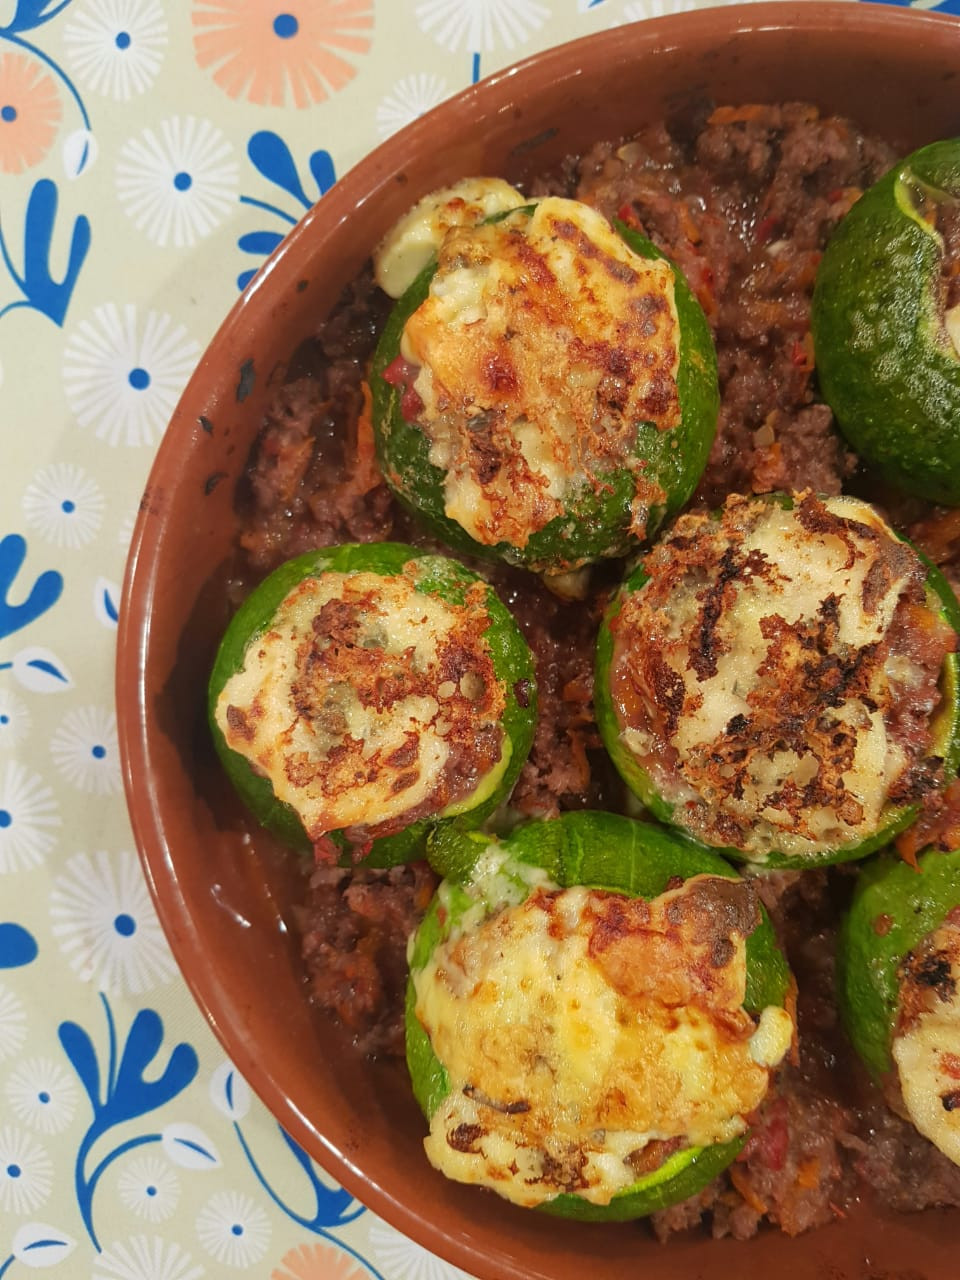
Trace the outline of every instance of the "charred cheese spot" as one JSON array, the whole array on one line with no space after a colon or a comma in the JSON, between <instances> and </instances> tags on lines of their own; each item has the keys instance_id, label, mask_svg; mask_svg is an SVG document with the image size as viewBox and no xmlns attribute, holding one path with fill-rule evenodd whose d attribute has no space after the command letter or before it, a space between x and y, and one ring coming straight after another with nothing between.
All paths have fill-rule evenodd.
<instances>
[{"instance_id":1,"label":"charred cheese spot","mask_svg":"<svg viewBox=\"0 0 960 1280\"><path fill-rule=\"evenodd\" d=\"M447 232L453 227L476 224L496 214L516 208L525 203L525 198L514 188L499 178L466 178L449 187L435 191L422 198L391 230L378 247L373 256L375 280L389 297L399 298L437 252Z\"/></svg>"},{"instance_id":2,"label":"charred cheese spot","mask_svg":"<svg viewBox=\"0 0 960 1280\"><path fill-rule=\"evenodd\" d=\"M651 580L625 598L614 628L611 689L622 742L674 810L675 819L709 844L732 846L749 858L762 859L773 849L790 856L816 854L861 841L876 830L888 805L911 803L937 784L939 762L929 758L940 670L955 638L927 601L924 565L867 504L852 498L819 499L801 494L789 511L775 502L732 496L718 521L704 514L684 515L644 562Z\"/></svg>"},{"instance_id":3,"label":"charred cheese spot","mask_svg":"<svg viewBox=\"0 0 960 1280\"><path fill-rule=\"evenodd\" d=\"M905 960L901 976L898 1025L891 1045L904 1105L915 1127L955 1163L960 1164L960 929L947 922L931 934Z\"/></svg>"},{"instance_id":4,"label":"charred cheese spot","mask_svg":"<svg viewBox=\"0 0 960 1280\"><path fill-rule=\"evenodd\" d=\"M517 212L497 222L453 229L444 238L428 297L406 322L401 345L402 357L418 369L413 388L422 406L417 422L430 441L429 461L445 473L445 513L478 542L490 546L504 541L520 549L589 486L601 491L604 475L626 468L635 474L631 532L642 538L651 505L664 502L664 490L643 477L643 460L635 455L640 423L668 432L681 422L676 378L680 343L672 269L664 260L646 260L628 248L601 214L575 201L548 197L530 212Z\"/></svg>"},{"instance_id":5,"label":"charred cheese spot","mask_svg":"<svg viewBox=\"0 0 960 1280\"><path fill-rule=\"evenodd\" d=\"M500 724L506 697L483 636L489 624L485 583L471 585L461 606L417 590L414 563L400 575L328 572L302 580L284 599L269 627L247 650L244 666L226 682L216 705L216 719L227 743L271 782L276 797L295 808L311 840L317 841L330 831L358 829L388 836L419 818L456 810L457 804L502 776L511 750Z\"/></svg>"},{"instance_id":6,"label":"charred cheese spot","mask_svg":"<svg viewBox=\"0 0 960 1280\"><path fill-rule=\"evenodd\" d=\"M450 1079L450 1092L434 1114L425 1147L432 1163L453 1179L490 1186L519 1205L534 1206L568 1191L601 1205L634 1182L647 1163L644 1153L728 1141L746 1131L746 1117L766 1095L770 1069L778 1065L790 1045L794 1026L786 1011L770 1006L757 1024L743 1008L746 978L745 940L759 920L755 889L745 882L707 875L694 878L651 901L580 887L563 890L541 883L521 901L456 931L415 975L416 1013Z\"/></svg>"}]
</instances>

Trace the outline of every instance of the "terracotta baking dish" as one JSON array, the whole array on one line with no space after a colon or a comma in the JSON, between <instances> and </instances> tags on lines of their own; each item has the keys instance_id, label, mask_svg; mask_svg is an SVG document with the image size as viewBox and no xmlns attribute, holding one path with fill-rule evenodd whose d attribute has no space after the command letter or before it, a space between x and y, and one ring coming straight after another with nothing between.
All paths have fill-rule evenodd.
<instances>
[{"instance_id":1,"label":"terracotta baking dish","mask_svg":"<svg viewBox=\"0 0 960 1280\"><path fill-rule=\"evenodd\" d=\"M881 1218L864 1206L829 1228L793 1240L771 1231L746 1244L689 1237L659 1247L644 1226L572 1225L512 1208L495 1198L448 1182L430 1169L421 1150L423 1123L401 1069L365 1060L306 1004L294 922L297 879L289 858L249 824L217 771L204 723L204 688L210 662L228 613L225 584L235 562L235 489L274 383L299 341L329 309L382 234L423 192L463 175L496 173L518 182L598 139L618 136L706 94L719 102L809 100L885 134L906 149L960 131L960 22L896 7L814 2L724 7L621 27L535 57L472 88L397 135L345 176L299 224L232 310L201 361L168 428L143 498L126 577L119 638L117 694L127 793L136 838L164 927L192 991L234 1062L288 1131L343 1184L399 1229L479 1277L611 1280L631 1274L671 1280L773 1274L784 1280L944 1280L958 1275L956 1213Z\"/></svg>"}]
</instances>

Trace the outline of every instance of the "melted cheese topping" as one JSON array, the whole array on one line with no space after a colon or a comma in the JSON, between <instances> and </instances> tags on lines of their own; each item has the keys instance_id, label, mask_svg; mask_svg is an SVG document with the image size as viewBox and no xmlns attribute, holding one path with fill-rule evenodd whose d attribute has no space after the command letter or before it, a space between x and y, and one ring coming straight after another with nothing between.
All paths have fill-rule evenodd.
<instances>
[{"instance_id":1,"label":"melted cheese topping","mask_svg":"<svg viewBox=\"0 0 960 1280\"><path fill-rule=\"evenodd\" d=\"M891 1045L904 1104L914 1126L956 1164L960 1164L960 927L947 924L934 931L908 959L902 983L898 1028Z\"/></svg>"},{"instance_id":2,"label":"melted cheese topping","mask_svg":"<svg viewBox=\"0 0 960 1280\"><path fill-rule=\"evenodd\" d=\"M525 198L514 188L500 178L466 178L451 186L429 193L398 221L378 247L373 256L375 281L388 296L398 299L436 254L447 232L457 226L474 225L496 214L516 208L525 203Z\"/></svg>"},{"instance_id":3,"label":"melted cheese topping","mask_svg":"<svg viewBox=\"0 0 960 1280\"><path fill-rule=\"evenodd\" d=\"M810 854L856 841L873 832L910 762L905 742L887 727L899 698L910 696L927 677L908 653L892 648L890 638L901 601L911 601L922 627L935 631L940 625L926 603L923 565L868 505L852 498L815 499L802 494L792 509L748 498L731 497L719 522L703 515L684 516L648 559L651 581L626 599L615 625L615 655L611 676L624 746L641 762L682 823L709 843L731 845L758 859L774 848L788 854Z\"/></svg>"},{"instance_id":4,"label":"melted cheese topping","mask_svg":"<svg viewBox=\"0 0 960 1280\"><path fill-rule=\"evenodd\" d=\"M520 905L509 905L438 946L424 969L414 975L417 1013L450 1080L450 1092L433 1116L425 1148L432 1163L453 1179L491 1187L517 1204L533 1206L566 1191L602 1205L679 1147L724 1142L745 1132L747 1115L766 1095L770 1069L780 1063L792 1040L793 1022L782 1008L765 1009L758 1029L743 1008L746 974L745 939L758 920L754 890L742 882L701 875L649 902L580 887L564 890L539 886Z\"/></svg>"},{"instance_id":5,"label":"melted cheese topping","mask_svg":"<svg viewBox=\"0 0 960 1280\"><path fill-rule=\"evenodd\" d=\"M663 260L647 260L633 253L599 213L575 201L548 197L531 214L519 212L495 223L451 230L444 239L428 297L406 323L400 353L419 370L413 385L423 407L417 422L431 441L429 460L445 473L445 512L479 542L490 545L505 541L520 549L588 485L601 486L598 476L623 467L634 471L633 532L643 537L650 505L664 500L663 490L642 478L643 462L634 455L638 424L651 421L659 430L669 430L681 420L676 378L679 360L679 334L672 269Z\"/></svg>"},{"instance_id":6,"label":"melted cheese topping","mask_svg":"<svg viewBox=\"0 0 960 1280\"><path fill-rule=\"evenodd\" d=\"M379 836L401 828L416 817L437 813L476 789L492 770L498 778L509 759L509 745L499 725L506 699L482 635L489 624L484 583L470 587L465 606L454 605L417 590L413 572L391 577L365 572L328 573L302 580L281 603L271 626L248 649L243 668L228 680L218 699L215 718L228 744L270 780L277 798L295 807L312 841L342 828L375 827Z\"/></svg>"}]
</instances>

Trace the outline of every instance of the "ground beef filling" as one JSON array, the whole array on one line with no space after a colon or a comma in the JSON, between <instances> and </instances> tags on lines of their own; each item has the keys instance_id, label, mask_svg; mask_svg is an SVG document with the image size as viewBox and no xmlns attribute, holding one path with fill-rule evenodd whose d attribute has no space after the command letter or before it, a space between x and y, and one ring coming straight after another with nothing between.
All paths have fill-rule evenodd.
<instances>
[{"instance_id":1,"label":"ground beef filling","mask_svg":"<svg viewBox=\"0 0 960 1280\"><path fill-rule=\"evenodd\" d=\"M898 154L888 143L805 104L719 108L703 101L627 140L599 143L530 190L577 197L643 231L681 267L707 314L716 341L722 398L717 438L694 504L720 505L728 494L809 488L824 495L852 487L884 503L891 519L960 584L960 514L902 498L859 471L817 392L808 322L816 266L830 232L859 194L888 168ZM792 1234L829 1222L863 1189L898 1210L960 1203L960 1170L893 1112L863 1075L838 1027L832 988L835 930L853 872L843 869L765 876L759 883L798 980L799 1057L780 1074L779 1095L761 1108L750 1143L734 1166L694 1199L653 1217L658 1236L703 1224L715 1235L751 1236L765 1220ZM363 386L365 368L391 305L366 270L345 293L339 306L292 357L251 456L241 508L241 541L247 563L233 590L238 597L282 560L317 546L392 538L433 547L393 501L376 467ZM552 816L564 808L594 807L623 811L627 798L601 747L591 711L595 630L616 576L616 565L593 570L587 599L570 603L543 594L533 576L500 567L484 570L520 624L535 656L540 702L536 740L511 801L526 816ZM313 1000L346 1023L364 1052L401 1054L406 936L419 921L433 887L432 873L420 866L387 872L318 868L305 889L302 928L304 956ZM939 816L937 832L960 838L959 793Z\"/></svg>"},{"instance_id":2,"label":"ground beef filling","mask_svg":"<svg viewBox=\"0 0 960 1280\"><path fill-rule=\"evenodd\" d=\"M702 305L716 337L722 402L716 440L697 497L715 506L729 493L809 487L822 494L836 494L855 466L826 407L817 402L809 324L810 302L817 267L829 234L863 189L877 180L896 158L885 142L861 135L848 120L820 116L815 106L796 104L712 108L705 103L645 130L625 143L599 142L570 172L579 198L641 230L679 264Z\"/></svg>"},{"instance_id":3,"label":"ground beef filling","mask_svg":"<svg viewBox=\"0 0 960 1280\"><path fill-rule=\"evenodd\" d=\"M425 862L381 871L360 867L349 869L321 864L310 874L301 915L302 949L311 997L319 1008L333 1015L353 1036L361 1053L402 1056L404 1049L403 1004L407 976L406 941L421 920L438 881Z\"/></svg>"}]
</instances>

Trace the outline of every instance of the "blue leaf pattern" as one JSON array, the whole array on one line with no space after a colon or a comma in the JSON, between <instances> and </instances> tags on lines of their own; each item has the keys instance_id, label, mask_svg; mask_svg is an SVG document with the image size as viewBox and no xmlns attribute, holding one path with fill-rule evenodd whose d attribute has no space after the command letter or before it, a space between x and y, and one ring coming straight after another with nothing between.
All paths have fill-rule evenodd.
<instances>
[{"instance_id":1,"label":"blue leaf pattern","mask_svg":"<svg viewBox=\"0 0 960 1280\"><path fill-rule=\"evenodd\" d=\"M310 201L303 188L291 153L287 145L279 135L270 131L259 131L250 138L248 145L248 155L257 170L269 181L296 198L305 207L309 207Z\"/></svg>"},{"instance_id":2,"label":"blue leaf pattern","mask_svg":"<svg viewBox=\"0 0 960 1280\"><path fill-rule=\"evenodd\" d=\"M234 1122L234 1129L243 1151L255 1176L272 1200L285 1214L302 1227L321 1236L329 1236L329 1228L344 1226L365 1212L364 1206L355 1201L353 1196L342 1187L330 1188L322 1181L311 1158L279 1124L277 1128L283 1140L305 1175L313 1197L314 1207L312 1215L298 1213L284 1200L264 1174L238 1122Z\"/></svg>"},{"instance_id":3,"label":"blue leaf pattern","mask_svg":"<svg viewBox=\"0 0 960 1280\"><path fill-rule=\"evenodd\" d=\"M246 233L238 239L238 247L245 252L262 255L267 255L280 244L284 237L280 233L267 231Z\"/></svg>"},{"instance_id":4,"label":"blue leaf pattern","mask_svg":"<svg viewBox=\"0 0 960 1280\"><path fill-rule=\"evenodd\" d=\"M221 1163L219 1154L210 1137L194 1124L179 1123L166 1126L161 1136L161 1143L166 1154L173 1163L185 1168L207 1170L219 1167Z\"/></svg>"},{"instance_id":5,"label":"blue leaf pattern","mask_svg":"<svg viewBox=\"0 0 960 1280\"><path fill-rule=\"evenodd\" d=\"M216 1070L211 1078L209 1089L209 1096L216 1109L230 1120L239 1121L246 1116L250 1108L251 1094L249 1086L228 1060Z\"/></svg>"},{"instance_id":6,"label":"blue leaf pattern","mask_svg":"<svg viewBox=\"0 0 960 1280\"><path fill-rule=\"evenodd\" d=\"M60 597L63 589L63 576L55 570L44 571L36 580L23 601L18 604L12 604L9 597L15 580L25 562L27 547L26 539L17 534L10 534L0 539L0 639L10 635L32 622L52 607Z\"/></svg>"},{"instance_id":7,"label":"blue leaf pattern","mask_svg":"<svg viewBox=\"0 0 960 1280\"><path fill-rule=\"evenodd\" d=\"M11 670L14 677L21 686L33 692L40 693L62 692L72 687L73 682L68 672L56 655L42 647L31 646L17 651L11 660L0 662L0 671ZM0 637L4 634L0 626ZM2 616L2 606L0 606L0 616Z\"/></svg>"},{"instance_id":8,"label":"blue leaf pattern","mask_svg":"<svg viewBox=\"0 0 960 1280\"><path fill-rule=\"evenodd\" d=\"M93 1200L96 1186L106 1169L119 1157L134 1148L163 1140L161 1133L149 1133L130 1138L106 1153L92 1170L88 1170L88 1160L97 1141L115 1126L150 1113L176 1097L193 1081L198 1069L198 1058L192 1046L182 1043L175 1045L165 1067L157 1078L147 1081L144 1076L162 1047L164 1030L161 1017L153 1009L141 1009L134 1018L120 1055L119 1066L116 1061L116 1031L110 1004L101 992L108 1030L108 1063L106 1074L102 1073L92 1040L84 1029L70 1021L61 1022L58 1032L60 1041L90 1100L93 1117L78 1150L75 1166L75 1191L85 1227L95 1247L101 1249L93 1223ZM101 1081L105 1082L105 1092L101 1095Z\"/></svg>"},{"instance_id":9,"label":"blue leaf pattern","mask_svg":"<svg viewBox=\"0 0 960 1280\"><path fill-rule=\"evenodd\" d=\"M960 0L945 0L941 3L930 4L923 0L878 0L879 3L895 5L901 7L907 7L925 10L932 10L941 13L960 14Z\"/></svg>"},{"instance_id":10,"label":"blue leaf pattern","mask_svg":"<svg viewBox=\"0 0 960 1280\"><path fill-rule=\"evenodd\" d=\"M8 272L23 296L21 300L11 303L0 312L0 316L21 307L27 307L45 315L57 325L62 326L79 274L87 255L91 241L90 223L86 216L80 215L74 221L66 271L62 279L56 281L51 268L51 249L58 204L58 188L52 180L45 178L35 182L28 200L24 226L23 268L21 273L14 265L10 249L0 229L0 251Z\"/></svg>"},{"instance_id":11,"label":"blue leaf pattern","mask_svg":"<svg viewBox=\"0 0 960 1280\"><path fill-rule=\"evenodd\" d=\"M334 163L328 151L321 149L313 151L308 158L307 167L317 190L317 197L311 197L306 191L290 148L278 133L262 129L250 137L247 148L248 157L259 174L285 195L293 198L301 208L292 211L283 204L248 195L240 195L241 203L258 209L283 223L288 228L296 224L303 211L308 210L336 181ZM238 239L238 247L244 252L266 257L283 239L283 233L265 230L246 233ZM255 276L257 268L250 268L237 277L237 288L244 289Z\"/></svg>"},{"instance_id":12,"label":"blue leaf pattern","mask_svg":"<svg viewBox=\"0 0 960 1280\"><path fill-rule=\"evenodd\" d=\"M38 956L38 945L33 935L21 925L11 922L2 922L0 926L0 969L10 969L24 966L31 963Z\"/></svg>"},{"instance_id":13,"label":"blue leaf pattern","mask_svg":"<svg viewBox=\"0 0 960 1280\"><path fill-rule=\"evenodd\" d=\"M102 577L95 583L94 608L94 614L101 624L112 629L116 627L119 619L119 610L117 601L119 596L119 591L115 584Z\"/></svg>"},{"instance_id":14,"label":"blue leaf pattern","mask_svg":"<svg viewBox=\"0 0 960 1280\"><path fill-rule=\"evenodd\" d=\"M72 1253L76 1245L75 1240L64 1232L47 1224L39 1222L29 1222L20 1227L13 1238L11 1259L20 1261L30 1268L40 1269L54 1266ZM5 1268L0 1268L1 1277Z\"/></svg>"},{"instance_id":15,"label":"blue leaf pattern","mask_svg":"<svg viewBox=\"0 0 960 1280\"><path fill-rule=\"evenodd\" d=\"M33 658L26 663L26 666L32 669L58 680L64 680L63 674L55 664L45 659Z\"/></svg>"},{"instance_id":16,"label":"blue leaf pattern","mask_svg":"<svg viewBox=\"0 0 960 1280\"><path fill-rule=\"evenodd\" d=\"M309 159L309 167L320 194L322 195L334 185L336 178L332 159L329 153L323 149L313 152Z\"/></svg>"},{"instance_id":17,"label":"blue leaf pattern","mask_svg":"<svg viewBox=\"0 0 960 1280\"><path fill-rule=\"evenodd\" d=\"M18 0L12 20L6 27L0 27L0 34L7 35L34 29L49 21L71 2L71 0Z\"/></svg>"},{"instance_id":18,"label":"blue leaf pattern","mask_svg":"<svg viewBox=\"0 0 960 1280\"><path fill-rule=\"evenodd\" d=\"M63 1021L58 1028L58 1037L62 1047L81 1082L90 1101L94 1116L101 1107L99 1065L93 1044L89 1036L78 1024L68 1021Z\"/></svg>"}]
</instances>

